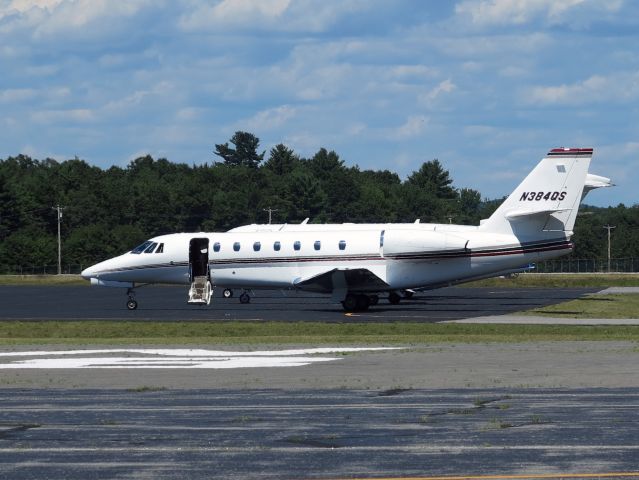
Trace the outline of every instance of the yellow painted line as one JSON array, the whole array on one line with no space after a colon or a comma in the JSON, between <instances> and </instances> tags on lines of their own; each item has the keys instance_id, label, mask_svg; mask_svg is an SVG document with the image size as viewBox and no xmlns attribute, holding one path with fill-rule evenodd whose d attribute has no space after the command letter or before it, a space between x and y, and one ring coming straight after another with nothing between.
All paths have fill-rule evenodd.
<instances>
[{"instance_id":1,"label":"yellow painted line","mask_svg":"<svg viewBox=\"0 0 639 480\"><path fill-rule=\"evenodd\" d=\"M577 473L555 474L508 475L478 475L456 476L446 476L394 477L351 477L355 480L511 480L534 479L565 479L588 478L639 478L639 472L613 472L609 473ZM336 480L348 480L346 479L333 479Z\"/></svg>"}]
</instances>

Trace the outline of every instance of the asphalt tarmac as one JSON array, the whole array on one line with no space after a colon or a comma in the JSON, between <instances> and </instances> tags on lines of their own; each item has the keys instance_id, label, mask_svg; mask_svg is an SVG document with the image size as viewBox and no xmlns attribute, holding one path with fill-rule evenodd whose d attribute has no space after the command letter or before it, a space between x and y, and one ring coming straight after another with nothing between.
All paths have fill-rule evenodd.
<instances>
[{"instance_id":1,"label":"asphalt tarmac","mask_svg":"<svg viewBox=\"0 0 639 480\"><path fill-rule=\"evenodd\" d=\"M36 478L69 479L143 478L148 479L304 479L438 477L545 478L639 478L639 389L544 389L353 390L188 390L184 391L20 390L0 390L0 477L15 480Z\"/></svg>"},{"instance_id":2,"label":"asphalt tarmac","mask_svg":"<svg viewBox=\"0 0 639 480\"><path fill-rule=\"evenodd\" d=\"M451 477L484 480L535 478L639 478L639 351L632 342L551 342L526 344L414 345L399 349L337 349L326 351L249 347L213 349L207 345L158 348L107 346L13 346L0 349L0 478L95 479L111 478L258 479L417 478ZM119 289L79 287L0 287L0 319L262 320L345 321L345 314L326 297L288 292L257 292L250 305L218 298L207 308L188 307L185 288L158 287L139 290L140 309L130 312L124 308L125 294ZM567 300L595 291L590 289L506 289L457 287L421 293L395 307L382 302L357 320L449 321L486 315L499 315Z\"/></svg>"},{"instance_id":3,"label":"asphalt tarmac","mask_svg":"<svg viewBox=\"0 0 639 480\"><path fill-rule=\"evenodd\" d=\"M108 319L181 321L190 320L320 321L344 321L345 317L341 305L331 303L330 297L294 291L255 291L250 304L242 305L236 296L230 299L221 298L221 291L217 289L210 305L202 307L187 305L187 287L144 287L137 290L138 310L127 311L125 290L117 288L71 286L0 286L0 319L9 320L56 320ZM404 300L398 305L390 305L385 298L380 299L380 303L367 311L347 315L361 321L412 321L437 322L491 315L502 315L570 300L598 290L581 288L548 289L542 288L475 288L453 287L418 293L410 300Z\"/></svg>"}]
</instances>

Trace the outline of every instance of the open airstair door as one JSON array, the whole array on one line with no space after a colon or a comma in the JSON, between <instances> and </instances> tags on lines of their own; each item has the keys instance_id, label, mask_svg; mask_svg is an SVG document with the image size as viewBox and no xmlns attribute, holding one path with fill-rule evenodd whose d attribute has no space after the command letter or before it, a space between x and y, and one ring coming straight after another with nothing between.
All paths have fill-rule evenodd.
<instances>
[{"instance_id":1,"label":"open airstair door","mask_svg":"<svg viewBox=\"0 0 639 480\"><path fill-rule=\"evenodd\" d=\"M209 238L192 238L189 244L189 271L191 287L190 286L188 303L198 305L208 305L210 302L212 291L209 272Z\"/></svg>"}]
</instances>

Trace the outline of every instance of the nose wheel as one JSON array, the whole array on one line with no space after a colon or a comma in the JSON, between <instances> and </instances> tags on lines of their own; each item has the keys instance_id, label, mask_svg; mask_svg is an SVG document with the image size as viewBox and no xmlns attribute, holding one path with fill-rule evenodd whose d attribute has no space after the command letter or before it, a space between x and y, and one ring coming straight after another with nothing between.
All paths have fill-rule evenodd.
<instances>
[{"instance_id":1,"label":"nose wheel","mask_svg":"<svg viewBox=\"0 0 639 480\"><path fill-rule=\"evenodd\" d=\"M127 303L127 309L130 310L136 310L138 306L138 304L136 300L135 299L135 293L133 289L129 288L127 291L128 298Z\"/></svg>"}]
</instances>

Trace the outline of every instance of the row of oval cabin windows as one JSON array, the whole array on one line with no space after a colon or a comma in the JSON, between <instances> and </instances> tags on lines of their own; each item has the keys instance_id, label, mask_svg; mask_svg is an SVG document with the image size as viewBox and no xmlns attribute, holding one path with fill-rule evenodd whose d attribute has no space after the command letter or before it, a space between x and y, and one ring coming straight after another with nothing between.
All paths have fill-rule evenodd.
<instances>
[{"instance_id":1,"label":"row of oval cabin windows","mask_svg":"<svg viewBox=\"0 0 639 480\"><path fill-rule=\"evenodd\" d=\"M273 251L281 251L281 242L276 240L273 244ZM261 250L261 242L257 241L253 243L253 250L257 252ZM221 249L221 245L220 242L215 242L213 245L213 251L218 253ZM346 241L341 239L338 243L339 250L345 250L346 246ZM294 251L299 251L301 248L301 242L296 240L293 244ZM233 247L234 252L240 251L241 247L240 242L234 242ZM314 241L314 250L319 251L321 248L321 241Z\"/></svg>"}]
</instances>

